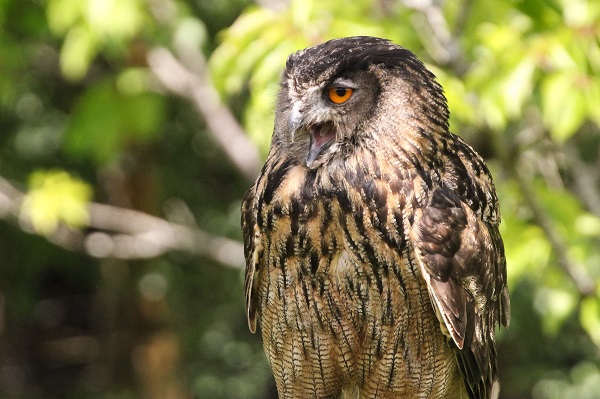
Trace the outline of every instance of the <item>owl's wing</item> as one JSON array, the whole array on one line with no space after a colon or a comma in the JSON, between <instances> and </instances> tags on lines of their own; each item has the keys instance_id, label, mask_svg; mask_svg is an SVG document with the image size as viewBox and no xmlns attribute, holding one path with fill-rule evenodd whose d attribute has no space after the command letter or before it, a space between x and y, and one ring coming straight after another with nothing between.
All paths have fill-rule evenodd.
<instances>
[{"instance_id":1,"label":"owl's wing","mask_svg":"<svg viewBox=\"0 0 600 399\"><path fill-rule=\"evenodd\" d=\"M256 298L252 296L254 276L256 272L257 264L260 264L260 257L262 253L259 230L256 220L256 207L254 197L254 187L247 191L242 201L241 214L241 221L244 240L244 251L246 267L245 272L245 290L246 308L249 328L253 334L256 330Z\"/></svg>"},{"instance_id":2,"label":"owl's wing","mask_svg":"<svg viewBox=\"0 0 600 399\"><path fill-rule=\"evenodd\" d=\"M426 205L415 210L411 234L411 239L415 254L443 331L454 342L459 366L473 398L490 398L496 377L496 355L494 343L494 330L497 323L508 325L509 311L504 252L497 226L484 221L452 191L444 186L433 190Z\"/></svg>"}]
</instances>

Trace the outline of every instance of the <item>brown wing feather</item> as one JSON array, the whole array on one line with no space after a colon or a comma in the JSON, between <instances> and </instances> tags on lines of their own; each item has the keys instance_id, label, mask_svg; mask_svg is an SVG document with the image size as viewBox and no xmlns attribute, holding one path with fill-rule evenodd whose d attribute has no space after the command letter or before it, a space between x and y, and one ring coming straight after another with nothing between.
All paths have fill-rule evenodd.
<instances>
[{"instance_id":1,"label":"brown wing feather","mask_svg":"<svg viewBox=\"0 0 600 399\"><path fill-rule=\"evenodd\" d=\"M254 277L256 270L257 264L260 264L259 259L262 252L256 217L254 194L254 187L246 192L242 202L241 217L242 230L244 238L244 252L246 264L245 275L245 290L246 308L249 328L253 334L256 330L256 299L252 296Z\"/></svg>"},{"instance_id":2,"label":"brown wing feather","mask_svg":"<svg viewBox=\"0 0 600 399\"><path fill-rule=\"evenodd\" d=\"M426 205L416 210L411 236L415 254L426 282L432 302L444 331L456 346L458 363L472 398L490 398L496 377L496 354L494 344L494 330L497 323L507 324L508 320L505 279L505 263L502 244L496 226L483 221L448 188L438 187L432 192Z\"/></svg>"}]
</instances>

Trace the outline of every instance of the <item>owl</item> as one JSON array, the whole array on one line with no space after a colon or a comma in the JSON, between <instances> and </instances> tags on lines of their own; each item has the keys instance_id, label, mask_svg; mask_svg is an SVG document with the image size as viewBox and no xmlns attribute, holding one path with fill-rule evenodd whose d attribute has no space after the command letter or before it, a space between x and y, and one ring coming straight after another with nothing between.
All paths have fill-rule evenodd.
<instances>
[{"instance_id":1,"label":"owl","mask_svg":"<svg viewBox=\"0 0 600 399\"><path fill-rule=\"evenodd\" d=\"M275 377L280 399L397 398L497 398L499 390L495 341L496 325L508 326L510 314L503 243L498 229L500 221L497 197L490 173L480 156L459 137L449 132L449 113L442 87L412 52L389 41L371 37L351 37L332 40L290 55L281 80L270 152L258 178L242 200L242 220L246 263L245 288L248 323L252 333L260 325L265 352Z\"/></svg>"}]
</instances>

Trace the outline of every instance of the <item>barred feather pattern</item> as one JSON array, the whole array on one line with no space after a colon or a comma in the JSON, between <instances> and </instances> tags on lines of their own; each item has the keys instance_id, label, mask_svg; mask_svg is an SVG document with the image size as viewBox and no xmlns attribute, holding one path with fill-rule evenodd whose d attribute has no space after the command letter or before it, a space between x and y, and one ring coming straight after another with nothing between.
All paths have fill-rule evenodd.
<instances>
[{"instance_id":1,"label":"barred feather pattern","mask_svg":"<svg viewBox=\"0 0 600 399\"><path fill-rule=\"evenodd\" d=\"M326 52L330 60L333 50L350 46L367 61L350 63L378 84L376 99L382 99L363 121L347 128L339 121L336 141L315 167L309 167L303 155L309 145L309 137L291 139L287 126L277 121L270 154L254 186L247 192L242 204L242 226L245 240L246 270L246 300L250 330L260 325L264 346L281 399L330 398L494 398L498 393L494 330L498 324L507 325L510 317L503 246L498 230L499 219L498 202L489 171L479 156L462 139L448 132L446 103L441 90L429 72L407 50L376 38L349 38L355 42L322 45L311 54L299 53L291 58L283 78L277 118L289 115L291 106L284 105L309 85L300 79L312 66L306 58L318 59L318 51ZM402 60L389 67L368 59L373 45ZM327 66L320 74L324 80L340 75L338 66Z\"/></svg>"}]
</instances>

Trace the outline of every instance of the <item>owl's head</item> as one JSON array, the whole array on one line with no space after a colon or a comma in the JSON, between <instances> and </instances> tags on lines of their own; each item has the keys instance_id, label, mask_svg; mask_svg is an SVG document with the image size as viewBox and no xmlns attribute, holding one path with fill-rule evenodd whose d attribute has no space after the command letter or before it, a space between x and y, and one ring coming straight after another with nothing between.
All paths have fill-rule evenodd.
<instances>
[{"instance_id":1,"label":"owl's head","mask_svg":"<svg viewBox=\"0 0 600 399\"><path fill-rule=\"evenodd\" d=\"M399 136L425 130L440 133L448 131L448 110L441 86L435 81L435 77L416 57L412 52L385 39L361 36L336 39L294 53L288 58L282 79L276 115L273 145L285 147L313 170L339 156L343 156L357 146L376 141L383 136Z\"/></svg>"}]
</instances>

